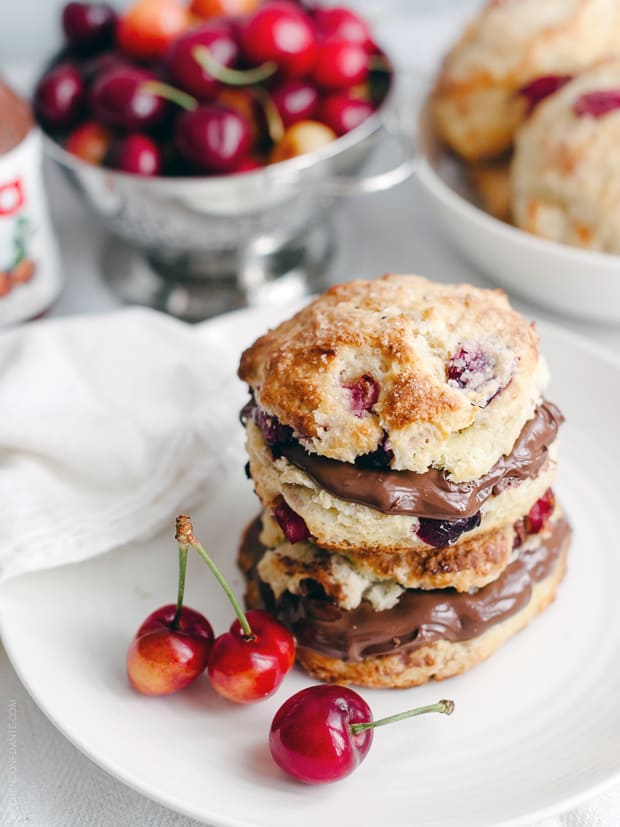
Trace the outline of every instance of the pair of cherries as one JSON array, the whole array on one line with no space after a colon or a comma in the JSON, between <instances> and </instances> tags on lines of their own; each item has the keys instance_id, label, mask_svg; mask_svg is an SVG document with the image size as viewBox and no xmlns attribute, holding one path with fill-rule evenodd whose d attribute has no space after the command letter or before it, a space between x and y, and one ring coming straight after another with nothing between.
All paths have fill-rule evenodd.
<instances>
[{"instance_id":1,"label":"pair of cherries","mask_svg":"<svg viewBox=\"0 0 620 827\"><path fill-rule=\"evenodd\" d=\"M177 518L176 538L179 546L179 578L177 603L164 606L149 615L137 631L127 654L128 680L137 691L150 696L166 695L186 687L207 669L212 686L218 693L235 702L248 703L267 698L275 692L295 661L295 639L287 629L267 612L256 610L244 613L228 584L212 559L194 535L190 518L183 514ZM280 768L295 779L310 784L331 782L349 775L366 756L371 746L374 728L429 712L452 713L455 704L447 699L375 721L365 700L357 692L342 686L316 685L297 692L279 708L270 726L269 746L273 759ZM215 638L211 624L201 613L183 605L187 556L189 547L193 548L207 564L228 596L237 616L229 631Z\"/></svg>"},{"instance_id":2,"label":"pair of cherries","mask_svg":"<svg viewBox=\"0 0 620 827\"><path fill-rule=\"evenodd\" d=\"M154 696L166 695L186 687L207 670L211 684L218 693L236 703L250 703L268 697L276 690L295 661L295 640L291 633L268 613L260 610L244 613L232 590L208 553L194 536L191 520L184 514L177 518L176 538L179 546L179 579L177 603L161 607L147 617L138 630L129 648L127 659L127 672L131 685L143 694ZM226 592L237 616L229 630L216 638L210 623L203 615L183 604L187 557L190 546L204 560Z\"/></svg>"}]
</instances>

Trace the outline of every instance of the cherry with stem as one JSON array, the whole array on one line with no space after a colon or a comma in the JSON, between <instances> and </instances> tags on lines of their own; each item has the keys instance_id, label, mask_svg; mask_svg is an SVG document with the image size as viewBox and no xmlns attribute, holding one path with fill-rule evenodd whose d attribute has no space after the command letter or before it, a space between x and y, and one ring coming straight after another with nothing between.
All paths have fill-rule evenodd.
<instances>
[{"instance_id":1,"label":"cherry with stem","mask_svg":"<svg viewBox=\"0 0 620 827\"><path fill-rule=\"evenodd\" d=\"M369 705L359 694L347 687L334 685L315 685L302 690L289 698L278 710L271 724L269 746L273 759L282 770L297 780L310 784L326 783L338 780L348 775L364 760L371 746L374 729L392 723L431 712L449 715L454 711L454 701L442 700L437 703L416 708L373 721Z\"/></svg>"},{"instance_id":2,"label":"cherry with stem","mask_svg":"<svg viewBox=\"0 0 620 827\"><path fill-rule=\"evenodd\" d=\"M180 544L191 546L208 566L227 596L237 617L228 631L216 638L209 656L207 670L213 688L224 697L237 703L249 703L267 698L276 691L286 674L292 668L295 658L295 639L287 628L265 611L253 610L245 613L230 586L210 555L194 535L191 519L186 515L180 515L177 519L177 539Z\"/></svg>"},{"instance_id":3,"label":"cherry with stem","mask_svg":"<svg viewBox=\"0 0 620 827\"><path fill-rule=\"evenodd\" d=\"M206 669L208 658L214 639L213 629L207 619L200 613L184 605L184 596L188 545L179 543L179 565L177 599L176 604L169 604L161 607L148 616L139 628L130 645L127 656L127 673L130 684L140 693L152 696L159 696L173 693L190 684Z\"/></svg>"}]
</instances>

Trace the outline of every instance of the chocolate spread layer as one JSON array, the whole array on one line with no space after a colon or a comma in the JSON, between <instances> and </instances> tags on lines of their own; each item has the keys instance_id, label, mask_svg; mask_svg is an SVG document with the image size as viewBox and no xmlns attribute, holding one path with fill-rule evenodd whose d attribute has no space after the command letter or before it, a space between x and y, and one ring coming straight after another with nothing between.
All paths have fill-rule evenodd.
<instances>
[{"instance_id":1,"label":"chocolate spread layer","mask_svg":"<svg viewBox=\"0 0 620 827\"><path fill-rule=\"evenodd\" d=\"M547 460L549 447L555 439L564 417L555 405L545 400L536 410L533 418L525 424L510 454L500 458L490 471L476 480L457 483L449 481L444 470L430 469L423 473L365 468L308 453L297 443L277 445L279 454L308 475L319 487L340 499L366 506L384 513L421 517L439 520L453 520L463 517L472 517L489 497L500 493L508 487L530 478L535 478Z\"/></svg>"},{"instance_id":2,"label":"chocolate spread layer","mask_svg":"<svg viewBox=\"0 0 620 827\"><path fill-rule=\"evenodd\" d=\"M368 601L363 601L355 610L344 610L323 597L314 595L310 583L308 595L300 596L285 592L277 602L267 584L260 583L262 604L294 632L300 645L332 657L356 662L366 657L412 651L437 640L462 641L478 637L492 626L505 620L523 609L529 602L534 584L545 579L550 575L569 542L571 531L566 519L561 517L540 535L541 543L531 550L522 550L518 558L505 569L498 579L473 593L459 593L452 589L425 590L407 589L393 608L376 612ZM260 525L258 520L248 528L242 542L241 557L258 562L265 550L258 538ZM258 577L253 567L250 577Z\"/></svg>"},{"instance_id":3,"label":"chocolate spread layer","mask_svg":"<svg viewBox=\"0 0 620 827\"><path fill-rule=\"evenodd\" d=\"M19 144L26 136L33 124L32 112L28 103L15 94L11 88L0 79L0 155L8 152Z\"/></svg>"}]
</instances>

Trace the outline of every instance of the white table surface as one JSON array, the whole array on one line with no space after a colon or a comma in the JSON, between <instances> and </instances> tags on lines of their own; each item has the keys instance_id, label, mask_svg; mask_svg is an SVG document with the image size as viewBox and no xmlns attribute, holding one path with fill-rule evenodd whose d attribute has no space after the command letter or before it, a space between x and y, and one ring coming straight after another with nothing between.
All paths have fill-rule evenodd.
<instances>
[{"instance_id":1,"label":"white table surface","mask_svg":"<svg viewBox=\"0 0 620 827\"><path fill-rule=\"evenodd\" d=\"M0 645L0 696L3 700L3 752L5 757L15 742L17 754L0 761L0 823L7 812L8 774L15 797L11 809L17 817L8 823L38 827L191 827L198 823L155 804L119 783L84 757L51 725L26 694ZM446 241L428 212L421 192L414 179L391 192L346 204L337 218L341 239L340 250L333 271L334 280L342 281L352 277L373 277L385 272L413 272L444 281L466 281L487 287L490 283L461 259ZM105 312L121 306L99 274L98 259L103 237L97 223L83 211L71 190L55 169L48 168L48 185L55 226L61 243L66 286L51 315L62 316L86 312ZM405 64L426 69L442 50L472 2L465 0L457 7L440 4L436 13L429 12L427 3L411 4L409 16L399 22L383 21L384 38ZM600 343L620 354L620 328L593 325L561 318L516 300L513 304L530 318L551 320ZM617 790L600 797L584 822L582 814L573 813L549 822L549 826L589 824L593 827L616 827L620 822Z\"/></svg>"}]
</instances>

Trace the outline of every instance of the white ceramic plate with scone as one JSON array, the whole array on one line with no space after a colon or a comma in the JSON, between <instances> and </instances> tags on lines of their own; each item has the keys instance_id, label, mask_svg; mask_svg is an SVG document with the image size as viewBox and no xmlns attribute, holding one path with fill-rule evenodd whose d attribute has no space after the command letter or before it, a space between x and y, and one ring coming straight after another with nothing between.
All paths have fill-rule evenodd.
<instances>
[{"instance_id":1,"label":"white ceramic plate with scone","mask_svg":"<svg viewBox=\"0 0 620 827\"><path fill-rule=\"evenodd\" d=\"M568 570L554 605L484 663L458 678L409 690L362 691L377 717L446 697L456 700L453 716L424 716L377 731L368 758L349 778L332 785L311 788L291 781L271 762L266 738L274 711L290 695L311 681L295 669L273 699L249 707L234 706L216 696L204 678L174 696L150 699L132 692L125 677L125 654L129 641L146 614L176 596L176 553L172 514L167 534L80 564L26 576L5 584L0 591L0 630L9 656L26 688L54 724L82 751L111 774L152 799L218 827L306 827L318 824L448 827L515 827L566 809L620 779L620 659L620 607L617 599L620 559L614 544L617 528L616 477L620 459L616 414L620 400L620 362L582 340L550 326L540 325L542 344L554 377L550 395L568 417L561 433L562 455L557 493L575 529ZM221 565L238 594L244 589L234 561L241 530L259 509L241 465L232 469L204 507L193 515L196 531ZM191 559L186 603L206 613L220 633L232 620L230 606L203 564ZM244 311L210 323L224 344L238 351L279 319L270 311ZM231 431L238 427L236 410L230 411Z\"/></svg>"},{"instance_id":2,"label":"white ceramic plate with scone","mask_svg":"<svg viewBox=\"0 0 620 827\"><path fill-rule=\"evenodd\" d=\"M620 256L587 250L546 240L497 219L479 207L468 183L464 166L443 148L434 132L428 110L424 106L419 122L419 159L417 177L446 233L463 255L491 279L510 291L547 308L576 318L620 324Z\"/></svg>"}]
</instances>

